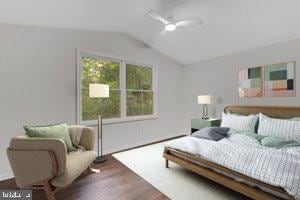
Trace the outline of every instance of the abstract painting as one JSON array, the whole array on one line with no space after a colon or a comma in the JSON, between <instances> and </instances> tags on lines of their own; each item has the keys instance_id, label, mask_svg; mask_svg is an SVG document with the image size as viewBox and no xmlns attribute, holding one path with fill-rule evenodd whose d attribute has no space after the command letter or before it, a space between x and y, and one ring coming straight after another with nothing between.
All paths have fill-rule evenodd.
<instances>
[{"instance_id":1,"label":"abstract painting","mask_svg":"<svg viewBox=\"0 0 300 200\"><path fill-rule=\"evenodd\" d=\"M249 68L239 69L238 80L239 78L239 87L238 89L239 97L243 98L244 97L261 97L262 95L262 68L260 65L259 67Z\"/></svg>"},{"instance_id":2,"label":"abstract painting","mask_svg":"<svg viewBox=\"0 0 300 200\"><path fill-rule=\"evenodd\" d=\"M264 96L269 97L291 97L296 95L295 84L295 62L285 62L287 63L282 63L264 66Z\"/></svg>"}]
</instances>

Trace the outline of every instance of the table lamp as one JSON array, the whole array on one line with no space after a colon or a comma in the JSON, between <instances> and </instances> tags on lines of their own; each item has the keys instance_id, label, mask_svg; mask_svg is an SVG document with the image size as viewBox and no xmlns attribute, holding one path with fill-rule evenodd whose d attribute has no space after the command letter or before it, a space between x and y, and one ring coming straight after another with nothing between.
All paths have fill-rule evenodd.
<instances>
[{"instance_id":1,"label":"table lamp","mask_svg":"<svg viewBox=\"0 0 300 200\"><path fill-rule=\"evenodd\" d=\"M202 119L209 119L208 114L208 104L211 104L212 97L209 95L199 95L198 98L198 104L202 104L203 105L202 114Z\"/></svg>"},{"instance_id":2,"label":"table lamp","mask_svg":"<svg viewBox=\"0 0 300 200\"><path fill-rule=\"evenodd\" d=\"M108 98L109 96L109 85L101 84L89 84L89 97L92 98ZM94 162L95 163L102 163L106 161L107 159L107 157L103 155L103 146L102 127L102 118L100 114L98 116L98 132L97 153L97 157ZM99 156L99 141L101 138L101 153Z\"/></svg>"}]
</instances>

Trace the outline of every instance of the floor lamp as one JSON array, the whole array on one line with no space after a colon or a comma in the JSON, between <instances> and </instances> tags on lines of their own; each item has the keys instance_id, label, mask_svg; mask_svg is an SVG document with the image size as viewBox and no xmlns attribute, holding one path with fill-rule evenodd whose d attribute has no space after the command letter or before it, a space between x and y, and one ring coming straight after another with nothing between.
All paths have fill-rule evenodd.
<instances>
[{"instance_id":1,"label":"floor lamp","mask_svg":"<svg viewBox=\"0 0 300 200\"><path fill-rule=\"evenodd\" d=\"M103 146L102 127L102 118L100 114L98 116L98 125L97 150L97 157L94 162L95 163L102 163L106 161L107 159L107 157L103 155ZM89 97L92 98L108 98L109 96L109 85L99 84L90 84L89 87ZM100 156L99 153L99 141L101 138L101 145Z\"/></svg>"}]
</instances>

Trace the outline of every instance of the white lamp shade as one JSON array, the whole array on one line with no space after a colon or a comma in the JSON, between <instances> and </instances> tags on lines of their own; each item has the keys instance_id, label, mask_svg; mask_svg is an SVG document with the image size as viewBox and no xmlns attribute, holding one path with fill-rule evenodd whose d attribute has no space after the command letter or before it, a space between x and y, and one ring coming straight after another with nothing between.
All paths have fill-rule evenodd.
<instances>
[{"instance_id":1,"label":"white lamp shade","mask_svg":"<svg viewBox=\"0 0 300 200\"><path fill-rule=\"evenodd\" d=\"M90 84L89 87L89 97L94 98L100 98L109 97L109 85L101 84Z\"/></svg>"},{"instance_id":2,"label":"white lamp shade","mask_svg":"<svg viewBox=\"0 0 300 200\"><path fill-rule=\"evenodd\" d=\"M198 98L198 104L211 104L212 98L210 95L199 95Z\"/></svg>"}]
</instances>

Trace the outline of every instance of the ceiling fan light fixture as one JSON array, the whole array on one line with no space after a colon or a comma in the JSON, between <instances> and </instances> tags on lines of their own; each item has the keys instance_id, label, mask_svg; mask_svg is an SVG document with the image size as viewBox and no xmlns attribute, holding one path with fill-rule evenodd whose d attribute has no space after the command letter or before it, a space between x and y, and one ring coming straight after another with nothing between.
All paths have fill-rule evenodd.
<instances>
[{"instance_id":1,"label":"ceiling fan light fixture","mask_svg":"<svg viewBox=\"0 0 300 200\"><path fill-rule=\"evenodd\" d=\"M172 23L170 23L166 25L165 28L166 31L172 31L176 30L176 25Z\"/></svg>"}]
</instances>

